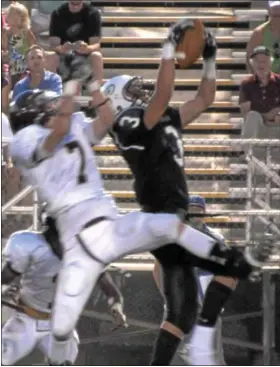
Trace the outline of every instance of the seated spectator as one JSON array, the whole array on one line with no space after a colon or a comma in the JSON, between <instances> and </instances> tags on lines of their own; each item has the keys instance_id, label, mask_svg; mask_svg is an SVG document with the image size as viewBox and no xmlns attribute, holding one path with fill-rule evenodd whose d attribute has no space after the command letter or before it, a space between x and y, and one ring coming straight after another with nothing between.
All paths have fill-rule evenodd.
<instances>
[{"instance_id":1,"label":"seated spectator","mask_svg":"<svg viewBox=\"0 0 280 367\"><path fill-rule=\"evenodd\" d=\"M13 95L13 99L19 94L27 90L32 89L36 89L51 90L57 92L58 94L62 94L62 82L61 78L58 74L45 70L45 53L44 49L37 45L33 45L27 52L26 56L28 71L29 69L27 76L15 84Z\"/></svg>"},{"instance_id":2,"label":"seated spectator","mask_svg":"<svg viewBox=\"0 0 280 367\"><path fill-rule=\"evenodd\" d=\"M244 123L242 129L242 137L246 139L265 138L280 139L280 74L276 74L271 71L271 60L269 50L264 46L258 46L253 51L250 57L251 66L254 74L241 83L239 98L239 101L241 112L244 118ZM279 151L278 153L279 159L280 159Z\"/></svg>"},{"instance_id":3,"label":"seated spectator","mask_svg":"<svg viewBox=\"0 0 280 367\"><path fill-rule=\"evenodd\" d=\"M272 71L275 73L280 73L280 1L269 1L269 20L259 26L254 30L250 39L247 46L247 64L250 71L252 71L250 60L250 56L252 53L254 48L258 46L263 45L269 50L273 58L272 67Z\"/></svg>"},{"instance_id":4,"label":"seated spectator","mask_svg":"<svg viewBox=\"0 0 280 367\"><path fill-rule=\"evenodd\" d=\"M92 67L96 80L103 81L103 63L102 56L100 52L101 32L101 16L98 10L91 4L86 3L82 0L74 1L69 1L63 4L51 14L50 29L50 41L51 49L56 52L53 55L51 70L56 71L59 66L59 64L64 62L65 55L72 53L88 59Z\"/></svg>"},{"instance_id":5,"label":"seated spectator","mask_svg":"<svg viewBox=\"0 0 280 367\"><path fill-rule=\"evenodd\" d=\"M13 2L7 9L6 16L7 27L3 29L2 36L2 56L5 62L7 60L10 66L11 86L13 87L18 80L23 76L26 70L26 63L25 56L26 52L31 45L36 43L36 39L30 28L30 20L27 7L17 2Z\"/></svg>"}]
</instances>

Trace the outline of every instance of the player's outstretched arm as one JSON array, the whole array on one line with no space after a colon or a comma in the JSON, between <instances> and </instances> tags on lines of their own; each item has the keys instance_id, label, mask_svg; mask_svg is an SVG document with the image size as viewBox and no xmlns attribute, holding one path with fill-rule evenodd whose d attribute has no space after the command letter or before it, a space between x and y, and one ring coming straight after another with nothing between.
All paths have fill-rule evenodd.
<instances>
[{"instance_id":1,"label":"player's outstretched arm","mask_svg":"<svg viewBox=\"0 0 280 367\"><path fill-rule=\"evenodd\" d=\"M148 129L152 129L159 121L166 109L172 96L174 87L175 71L175 55L176 48L187 28L192 28L194 25L192 20L184 19L171 27L167 38L163 45L161 63L158 72L155 91L145 112L144 121L145 124Z\"/></svg>"},{"instance_id":2,"label":"player's outstretched arm","mask_svg":"<svg viewBox=\"0 0 280 367\"><path fill-rule=\"evenodd\" d=\"M93 132L94 136L97 141L101 141L106 135L113 125L115 117L114 111L111 105L110 99L100 90L100 85L98 88L96 82L92 82L95 86L92 90L92 96L95 105L98 112L98 116L93 121L93 126L92 124Z\"/></svg>"},{"instance_id":3,"label":"player's outstretched arm","mask_svg":"<svg viewBox=\"0 0 280 367\"><path fill-rule=\"evenodd\" d=\"M112 315L117 326L117 327L126 326L126 317L124 313L123 312L123 297L120 291L107 271L106 271L101 274L101 275L98 281L98 284L103 293L105 294L108 299L108 304L110 312Z\"/></svg>"},{"instance_id":4,"label":"player's outstretched arm","mask_svg":"<svg viewBox=\"0 0 280 367\"><path fill-rule=\"evenodd\" d=\"M216 67L215 63L216 53L217 48L215 38L210 30L206 28L206 40L205 47L203 53L203 69L201 82L197 93L194 99L187 102L182 105L179 110L181 119L182 125L185 126L189 124L195 119L212 104L215 98L216 88Z\"/></svg>"}]
</instances>

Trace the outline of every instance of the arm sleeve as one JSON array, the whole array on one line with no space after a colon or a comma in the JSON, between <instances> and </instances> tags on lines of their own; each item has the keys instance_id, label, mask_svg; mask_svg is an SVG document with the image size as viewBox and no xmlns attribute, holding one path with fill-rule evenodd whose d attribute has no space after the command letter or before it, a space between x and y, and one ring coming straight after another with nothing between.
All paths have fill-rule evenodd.
<instances>
[{"instance_id":1,"label":"arm sleeve","mask_svg":"<svg viewBox=\"0 0 280 367\"><path fill-rule=\"evenodd\" d=\"M54 91L60 95L62 95L63 91L62 81L61 77L57 74L54 74L51 82L51 88L49 88L53 91Z\"/></svg>"},{"instance_id":2,"label":"arm sleeve","mask_svg":"<svg viewBox=\"0 0 280 367\"><path fill-rule=\"evenodd\" d=\"M6 263L9 263L10 268L15 272L21 274L25 272L29 266L31 259L29 252L27 251L28 247L27 244L23 243L21 239L21 236L17 234L11 236L6 245L6 246L3 251L3 255Z\"/></svg>"},{"instance_id":3,"label":"arm sleeve","mask_svg":"<svg viewBox=\"0 0 280 367\"><path fill-rule=\"evenodd\" d=\"M96 9L92 9L90 13L88 18L89 24L89 28L88 26L89 32L89 38L92 37L101 37L102 34L101 29L102 21L100 12Z\"/></svg>"}]
</instances>

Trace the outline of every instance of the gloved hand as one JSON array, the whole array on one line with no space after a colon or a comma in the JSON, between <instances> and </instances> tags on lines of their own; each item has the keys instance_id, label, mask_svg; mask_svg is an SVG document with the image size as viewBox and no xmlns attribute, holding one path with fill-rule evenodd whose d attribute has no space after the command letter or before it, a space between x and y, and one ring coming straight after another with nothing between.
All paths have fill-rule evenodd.
<instances>
[{"instance_id":1,"label":"gloved hand","mask_svg":"<svg viewBox=\"0 0 280 367\"><path fill-rule=\"evenodd\" d=\"M169 31L168 36L166 41L169 42L170 42L176 47L177 47L181 40L186 30L190 28L194 28L194 21L189 19L185 18L176 23L169 28Z\"/></svg>"},{"instance_id":2,"label":"gloved hand","mask_svg":"<svg viewBox=\"0 0 280 367\"><path fill-rule=\"evenodd\" d=\"M115 322L116 326L113 330L114 330L121 327L128 327L127 323L126 322L126 316L123 312L123 305L119 302L115 302L110 305L110 301L109 304L109 310L113 318L114 324Z\"/></svg>"},{"instance_id":3,"label":"gloved hand","mask_svg":"<svg viewBox=\"0 0 280 367\"><path fill-rule=\"evenodd\" d=\"M208 28L206 28L205 31L205 46L202 55L204 60L213 59L215 60L217 51L217 47L215 37L212 31Z\"/></svg>"},{"instance_id":4,"label":"gloved hand","mask_svg":"<svg viewBox=\"0 0 280 367\"><path fill-rule=\"evenodd\" d=\"M7 300L7 301L10 300L16 302L18 302L19 293L19 289L18 285L13 284L11 285L2 285L1 288L1 296Z\"/></svg>"}]
</instances>

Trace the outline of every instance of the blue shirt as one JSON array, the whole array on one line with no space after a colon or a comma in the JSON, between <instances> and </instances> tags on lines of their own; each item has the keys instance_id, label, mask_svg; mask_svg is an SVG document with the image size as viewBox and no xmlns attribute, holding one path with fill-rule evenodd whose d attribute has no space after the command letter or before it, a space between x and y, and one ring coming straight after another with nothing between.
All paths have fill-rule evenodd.
<instances>
[{"instance_id":1,"label":"blue shirt","mask_svg":"<svg viewBox=\"0 0 280 367\"><path fill-rule=\"evenodd\" d=\"M39 85L36 89L46 90L50 90L56 92L60 95L62 94L63 89L62 84L62 80L61 78L58 74L48 71L45 70L44 76ZM15 84L13 92L13 99L18 95L23 92L28 90L35 89L30 87L30 77L28 74L27 76Z\"/></svg>"}]
</instances>

